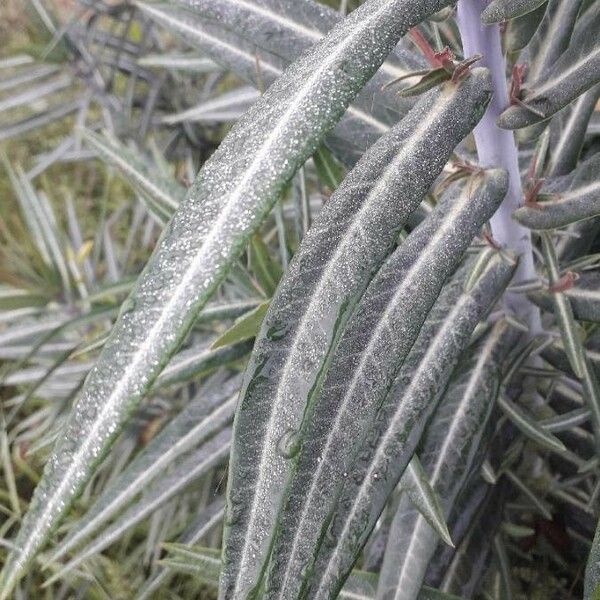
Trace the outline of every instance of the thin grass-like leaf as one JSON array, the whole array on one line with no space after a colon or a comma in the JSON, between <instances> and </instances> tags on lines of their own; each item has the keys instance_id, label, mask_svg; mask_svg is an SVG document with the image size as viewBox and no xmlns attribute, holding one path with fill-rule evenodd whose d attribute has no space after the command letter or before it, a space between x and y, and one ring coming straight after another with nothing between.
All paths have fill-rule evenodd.
<instances>
[{"instance_id":1,"label":"thin grass-like leaf","mask_svg":"<svg viewBox=\"0 0 600 600\"><path fill-rule=\"evenodd\" d=\"M99 552L119 538L126 531L155 511L197 479L224 461L229 453L231 434L231 429L227 428L218 433L198 449L187 453L185 457L179 462L172 471L165 476L157 479L149 486L141 498L128 509L110 525L103 530L92 542L77 552L75 556L46 582L46 586L60 578L89 558Z\"/></svg>"}]
</instances>

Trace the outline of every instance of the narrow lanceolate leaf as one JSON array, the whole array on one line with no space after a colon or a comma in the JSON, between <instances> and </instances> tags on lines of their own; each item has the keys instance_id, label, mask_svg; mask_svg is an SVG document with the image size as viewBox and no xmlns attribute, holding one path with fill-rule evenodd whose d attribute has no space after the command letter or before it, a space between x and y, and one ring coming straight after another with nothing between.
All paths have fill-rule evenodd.
<instances>
[{"instance_id":1,"label":"narrow lanceolate leaf","mask_svg":"<svg viewBox=\"0 0 600 600\"><path fill-rule=\"evenodd\" d=\"M540 230L557 229L578 221L591 218L600 215L600 182L597 178L598 168L600 168L600 156L596 156L587 161L577 171L577 175L568 189L563 192L550 196L549 200L540 201L531 206L523 206L515 211L514 218L523 225L531 229Z\"/></svg>"},{"instance_id":2,"label":"narrow lanceolate leaf","mask_svg":"<svg viewBox=\"0 0 600 600\"><path fill-rule=\"evenodd\" d=\"M261 563L266 560L285 482L291 466L280 446L300 428L309 396L332 346L338 338L348 317L371 277L394 245L401 227L440 173L455 146L477 122L489 98L489 81L487 72L477 69L456 87L452 84L425 95L404 120L369 150L328 201L304 239L274 297L266 317L247 371L235 424L235 436L229 475L229 512L226 536L223 589L226 595L248 590L257 583ZM433 143L437 153L429 152ZM268 364L269 376L263 374Z\"/></svg>"},{"instance_id":3,"label":"narrow lanceolate leaf","mask_svg":"<svg viewBox=\"0 0 600 600\"><path fill-rule=\"evenodd\" d=\"M584 600L597 600L600 596L600 524L599 522L595 535L590 553L588 558L585 572L584 587Z\"/></svg>"},{"instance_id":4,"label":"narrow lanceolate leaf","mask_svg":"<svg viewBox=\"0 0 600 600\"><path fill-rule=\"evenodd\" d=\"M568 49L563 53L559 60L550 67L540 79L527 82L526 92L522 98L523 104L514 104L501 114L497 124L504 129L518 129L541 121L551 116L566 106L600 81L600 44L594 32L600 28L600 7L593 5L578 21Z\"/></svg>"},{"instance_id":5,"label":"narrow lanceolate leaf","mask_svg":"<svg viewBox=\"0 0 600 600\"><path fill-rule=\"evenodd\" d=\"M421 453L431 483L440 498L445 517L449 516L451 509L473 466L493 405L493 401L499 387L501 375L499 365L503 351L507 350L506 341L510 338L508 324L500 322L476 351L474 356L452 381L425 432ZM409 599L414 597L422 585L428 565L438 544L437 536L422 517L405 502L401 501L392 524L378 586L378 598Z\"/></svg>"},{"instance_id":6,"label":"narrow lanceolate leaf","mask_svg":"<svg viewBox=\"0 0 600 600\"><path fill-rule=\"evenodd\" d=\"M227 427L197 449L187 453L174 469L165 476L157 478L146 490L142 497L106 528L90 543L76 553L74 558L48 580L49 583L58 579L95 554L101 551L123 535L123 533L147 517L203 475L226 460L230 447L231 429Z\"/></svg>"},{"instance_id":7,"label":"narrow lanceolate leaf","mask_svg":"<svg viewBox=\"0 0 600 600\"><path fill-rule=\"evenodd\" d=\"M261 325L269 306L269 302L264 302L247 314L239 318L230 328L217 338L211 347L216 349L233 344L237 344L242 341L252 339L256 337L260 329Z\"/></svg>"},{"instance_id":8,"label":"narrow lanceolate leaf","mask_svg":"<svg viewBox=\"0 0 600 600\"><path fill-rule=\"evenodd\" d=\"M600 272L596 271L582 273L569 289L563 292L568 299L572 308L575 318L580 321L588 321L600 323ZM536 303L546 309L552 310L552 293L536 292L527 295Z\"/></svg>"},{"instance_id":9,"label":"narrow lanceolate leaf","mask_svg":"<svg viewBox=\"0 0 600 600\"><path fill-rule=\"evenodd\" d=\"M92 534L113 517L134 498L158 475L183 454L223 428L233 417L236 399L233 395L239 388L241 381L237 376L215 392L206 394L201 390L197 399L193 401L156 436L150 443L135 459L102 493L81 519L73 526L72 531L53 552L49 559L50 563L57 560Z\"/></svg>"},{"instance_id":10,"label":"narrow lanceolate leaf","mask_svg":"<svg viewBox=\"0 0 600 600\"><path fill-rule=\"evenodd\" d=\"M586 132L597 101L600 95L600 84L587 92L570 105L553 117L550 126L550 157L547 169L547 175L551 177L558 177L566 175L575 169L584 143Z\"/></svg>"},{"instance_id":11,"label":"narrow lanceolate leaf","mask_svg":"<svg viewBox=\"0 0 600 600\"><path fill-rule=\"evenodd\" d=\"M513 402L506 396L501 394L498 399L498 403L500 407L507 416L524 435L542 446L558 452L562 452L566 450L564 444L556 437L549 432L541 425L536 422L534 418L526 413L523 409Z\"/></svg>"},{"instance_id":12,"label":"narrow lanceolate leaf","mask_svg":"<svg viewBox=\"0 0 600 600\"><path fill-rule=\"evenodd\" d=\"M414 455L407 467L400 482L399 487L407 496L413 506L421 515L444 542L453 547L453 543L449 533L444 514L439 498L436 492L429 481L429 477L417 456L418 455Z\"/></svg>"},{"instance_id":13,"label":"narrow lanceolate leaf","mask_svg":"<svg viewBox=\"0 0 600 600\"><path fill-rule=\"evenodd\" d=\"M456 268L464 252L485 221L491 216L506 192L506 173L495 169L450 190L428 217L389 258L369 286L340 341L313 411L306 420L301 448L278 530L278 538L274 546L269 585L272 597L284 598L295 597L307 574L307 569L313 562L346 472L350 467L357 440L363 435L413 344L446 279ZM330 569L316 566L315 575L331 576ZM328 578L324 584L329 591L332 581ZM404 466L414 451L413 446Z\"/></svg>"},{"instance_id":14,"label":"narrow lanceolate leaf","mask_svg":"<svg viewBox=\"0 0 600 600\"><path fill-rule=\"evenodd\" d=\"M585 357L577 326L569 300L560 290L552 290L555 316L560 330L566 354L573 370L577 377L581 378L584 370L583 364L585 361ZM552 240L548 234L543 233L541 237L542 241L542 248L548 272L549 280L551 286L556 285L560 278L560 274L557 260Z\"/></svg>"},{"instance_id":15,"label":"narrow lanceolate leaf","mask_svg":"<svg viewBox=\"0 0 600 600\"><path fill-rule=\"evenodd\" d=\"M169 216L174 212L185 195L185 188L175 181L162 177L140 156L122 144L118 140L99 135L87 129L82 129L82 135L86 142L103 160L117 168L128 182L155 202L166 211Z\"/></svg>"},{"instance_id":16,"label":"narrow lanceolate leaf","mask_svg":"<svg viewBox=\"0 0 600 600\"><path fill-rule=\"evenodd\" d=\"M548 0L492 0L482 13L481 18L484 24L489 24L502 22L522 16L533 11L546 2Z\"/></svg>"},{"instance_id":17,"label":"narrow lanceolate leaf","mask_svg":"<svg viewBox=\"0 0 600 600\"><path fill-rule=\"evenodd\" d=\"M24 570L78 495L141 398L182 341L196 316L246 247L249 238L268 213L297 169L307 160L406 30L449 2L442 0L370 0L349 16L287 70L236 125L209 160L205 164L167 228L124 308L92 372L88 377L68 423L49 462L7 562L0 578L0 598L6 599Z\"/></svg>"},{"instance_id":18,"label":"narrow lanceolate leaf","mask_svg":"<svg viewBox=\"0 0 600 600\"><path fill-rule=\"evenodd\" d=\"M523 49L532 39L541 22L545 15L547 4L542 4L536 10L510 21L507 24L504 41L508 52L515 52Z\"/></svg>"}]
</instances>

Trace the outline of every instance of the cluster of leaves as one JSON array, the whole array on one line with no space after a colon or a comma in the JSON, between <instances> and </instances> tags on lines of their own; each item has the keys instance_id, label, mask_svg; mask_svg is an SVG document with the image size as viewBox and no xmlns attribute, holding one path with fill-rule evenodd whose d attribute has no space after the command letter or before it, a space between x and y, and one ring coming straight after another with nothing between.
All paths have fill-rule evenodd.
<instances>
[{"instance_id":1,"label":"cluster of leaves","mask_svg":"<svg viewBox=\"0 0 600 600\"><path fill-rule=\"evenodd\" d=\"M0 281L1 441L0 599L20 592L24 597L185 598L219 595L223 598L471 598L596 597L600 591L600 532L594 541L600 492L599 263L600 198L597 105L600 89L600 2L592 0L460 0L458 21L451 0L372 0L324 4L309 0L178 0L163 4L79 0L71 18L61 25L40 1L30 2L50 36L43 51L0 59L0 140L12 145L51 132L52 143L20 164L9 151L1 157L19 212L3 211ZM515 132L518 145L484 169L476 163L483 150L486 111L501 95L506 73L513 78L497 124ZM467 55L470 11L490 26L490 37L501 35L507 65ZM507 216L509 229L525 232L526 258L504 247L499 219L514 191L524 189L522 207ZM521 174L509 177L508 157Z\"/></svg>"}]
</instances>

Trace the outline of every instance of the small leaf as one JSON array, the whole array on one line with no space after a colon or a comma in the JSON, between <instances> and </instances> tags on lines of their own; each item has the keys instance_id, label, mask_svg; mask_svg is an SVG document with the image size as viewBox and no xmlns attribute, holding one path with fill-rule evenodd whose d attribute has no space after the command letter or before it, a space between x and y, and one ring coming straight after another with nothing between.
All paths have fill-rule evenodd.
<instances>
[{"instance_id":1,"label":"small leaf","mask_svg":"<svg viewBox=\"0 0 600 600\"><path fill-rule=\"evenodd\" d=\"M560 291L553 291L554 311L568 359L577 377L581 378L583 374L585 357L579 334L570 303L567 297ZM555 253L551 238L547 233L541 233L542 244L542 248L549 276L550 285L556 284L560 278L559 270Z\"/></svg>"},{"instance_id":2,"label":"small leaf","mask_svg":"<svg viewBox=\"0 0 600 600\"><path fill-rule=\"evenodd\" d=\"M452 75L444 68L437 68L430 71L415 84L400 91L399 96L404 97L417 96L439 85L445 81L451 79Z\"/></svg>"},{"instance_id":3,"label":"small leaf","mask_svg":"<svg viewBox=\"0 0 600 600\"><path fill-rule=\"evenodd\" d=\"M417 455L414 455L407 467L399 484L400 489L406 493L412 505L418 510L421 515L447 545L454 547L445 519L444 513L438 495L431 485L429 478L423 467L418 459Z\"/></svg>"},{"instance_id":4,"label":"small leaf","mask_svg":"<svg viewBox=\"0 0 600 600\"><path fill-rule=\"evenodd\" d=\"M261 304L249 313L239 318L234 325L221 335L217 339L211 346L213 350L243 341L252 339L257 336L269 306L269 301Z\"/></svg>"},{"instance_id":5,"label":"small leaf","mask_svg":"<svg viewBox=\"0 0 600 600\"><path fill-rule=\"evenodd\" d=\"M280 265L272 259L268 249L260 236L256 233L251 240L249 252L250 260L250 267L267 298L272 297L278 284L282 274L282 270Z\"/></svg>"},{"instance_id":6,"label":"small leaf","mask_svg":"<svg viewBox=\"0 0 600 600\"><path fill-rule=\"evenodd\" d=\"M554 451L562 452L566 450L564 444L557 438L545 429L523 410L504 395L500 394L498 401L499 406L508 417L525 436L544 447Z\"/></svg>"}]
</instances>

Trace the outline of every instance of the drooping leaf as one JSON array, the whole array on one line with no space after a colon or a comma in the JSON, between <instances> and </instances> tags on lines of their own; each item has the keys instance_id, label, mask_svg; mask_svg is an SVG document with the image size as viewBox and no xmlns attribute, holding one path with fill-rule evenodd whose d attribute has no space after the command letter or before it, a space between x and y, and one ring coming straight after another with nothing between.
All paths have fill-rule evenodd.
<instances>
[{"instance_id":1,"label":"drooping leaf","mask_svg":"<svg viewBox=\"0 0 600 600\"><path fill-rule=\"evenodd\" d=\"M392 247L404 222L422 199L456 145L476 123L488 99L488 76L486 71L476 70L459 85L432 91L421 100L406 118L369 150L328 201L304 239L279 287L265 319L248 368L234 427L235 433L229 476L229 511L224 558L224 589L227 596L238 584L246 591L256 584L261 562L266 558L290 463L281 453L281 441L299 429L311 390L331 349L370 278ZM414 180L415 169L420 169L421 176ZM237 440L253 440L251 446ZM435 144L436 154L430 152L431 144ZM262 373L268 364L269 377Z\"/></svg>"},{"instance_id":2,"label":"drooping leaf","mask_svg":"<svg viewBox=\"0 0 600 600\"><path fill-rule=\"evenodd\" d=\"M424 434L423 447L424 467L441 500L444 513L447 517L472 467L493 406L493 401L499 387L501 374L499 367L510 335L506 323L499 323L469 362L468 367L460 372L451 383ZM381 572L378 590L378 598L411 598L422 585L427 566L434 553L438 540L423 518L402 501L393 522Z\"/></svg>"},{"instance_id":3,"label":"drooping leaf","mask_svg":"<svg viewBox=\"0 0 600 600\"><path fill-rule=\"evenodd\" d=\"M307 568L313 563L346 472L350 468L357 442L365 433L415 340L446 279L456 269L464 252L482 225L494 212L506 192L506 174L495 169L450 190L427 218L388 259L371 283L339 343L312 412L307 418L297 462L278 528L278 538L274 545L269 584L273 597L294 597L307 575ZM314 568L312 597L328 597L350 569L346 562L340 567L326 564ZM336 559L350 560L352 551L334 553ZM414 449L413 445L402 467L406 466ZM504 271L512 272L512 267L505 266ZM390 491L400 478L400 471Z\"/></svg>"},{"instance_id":4,"label":"drooping leaf","mask_svg":"<svg viewBox=\"0 0 600 600\"><path fill-rule=\"evenodd\" d=\"M255 234L252 238L249 251L250 263L250 267L266 297L270 298L274 293L282 274L281 266L277 262L271 258L268 248L259 235Z\"/></svg>"},{"instance_id":5,"label":"drooping leaf","mask_svg":"<svg viewBox=\"0 0 600 600\"><path fill-rule=\"evenodd\" d=\"M70 534L64 538L52 553L48 560L56 561L96 531L129 503L158 475L183 454L224 427L233 417L236 398L232 396L239 388L241 382L239 377L235 377L217 390L207 393L201 390L197 397L154 438L150 443L118 477L99 495L94 503L74 525Z\"/></svg>"},{"instance_id":6,"label":"drooping leaf","mask_svg":"<svg viewBox=\"0 0 600 600\"><path fill-rule=\"evenodd\" d=\"M430 526L447 545L453 545L439 498L435 490L432 486L428 476L416 454L415 454L408 465L403 475L399 484L399 489L406 494L412 505L427 522Z\"/></svg>"},{"instance_id":7,"label":"drooping leaf","mask_svg":"<svg viewBox=\"0 0 600 600\"><path fill-rule=\"evenodd\" d=\"M600 45L596 36L590 35L590 31L597 31L600 27L600 7L593 5L578 20L568 49L561 55L560 59L550 66L545 73L540 75L540 79L528 82L526 92L522 98L522 104L514 104L502 113L498 120L498 126L507 129L518 129L547 119L591 88L600 82Z\"/></svg>"},{"instance_id":8,"label":"drooping leaf","mask_svg":"<svg viewBox=\"0 0 600 600\"><path fill-rule=\"evenodd\" d=\"M407 29L445 5L444 0L370 0L338 25L323 40L291 66L236 125L206 163L164 233L130 298L126 300L113 332L87 381L35 494L16 541L0 576L0 598L6 599L25 569L78 495L141 398L182 341L202 306L206 303L298 168L305 162Z\"/></svg>"},{"instance_id":9,"label":"drooping leaf","mask_svg":"<svg viewBox=\"0 0 600 600\"><path fill-rule=\"evenodd\" d=\"M486 7L482 13L481 18L483 23L488 25L493 23L497 23L520 17L535 10L548 0L492 0Z\"/></svg>"}]
</instances>

